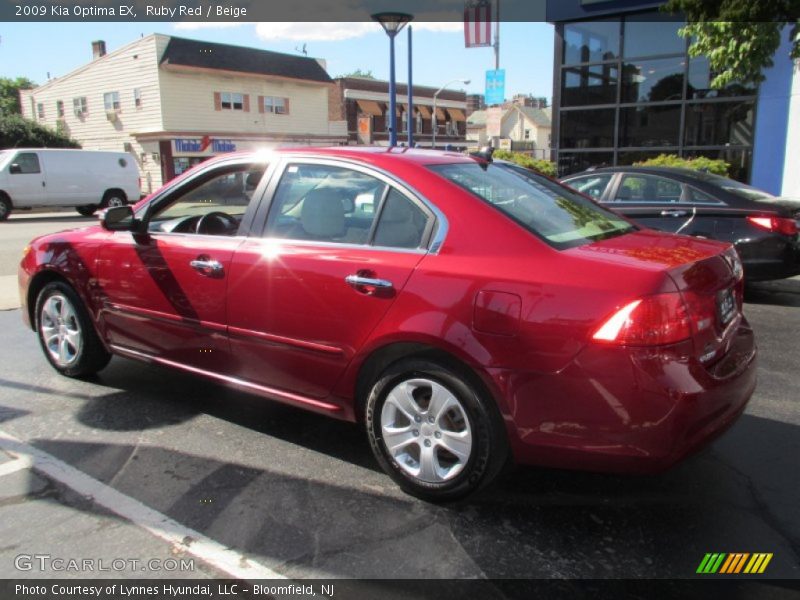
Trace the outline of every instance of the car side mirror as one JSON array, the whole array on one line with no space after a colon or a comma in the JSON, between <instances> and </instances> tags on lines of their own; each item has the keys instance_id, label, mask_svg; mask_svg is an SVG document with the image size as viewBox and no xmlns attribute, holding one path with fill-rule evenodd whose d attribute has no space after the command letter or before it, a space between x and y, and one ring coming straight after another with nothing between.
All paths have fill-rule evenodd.
<instances>
[{"instance_id":1,"label":"car side mirror","mask_svg":"<svg viewBox=\"0 0 800 600\"><path fill-rule=\"evenodd\" d=\"M9 167L9 173L12 174L22 174L22 170L20 165L16 163L12 163Z\"/></svg>"},{"instance_id":2,"label":"car side mirror","mask_svg":"<svg viewBox=\"0 0 800 600\"><path fill-rule=\"evenodd\" d=\"M100 218L101 222L103 228L109 231L134 231L138 224L135 218L132 207L127 205L109 208L103 212Z\"/></svg>"}]
</instances>

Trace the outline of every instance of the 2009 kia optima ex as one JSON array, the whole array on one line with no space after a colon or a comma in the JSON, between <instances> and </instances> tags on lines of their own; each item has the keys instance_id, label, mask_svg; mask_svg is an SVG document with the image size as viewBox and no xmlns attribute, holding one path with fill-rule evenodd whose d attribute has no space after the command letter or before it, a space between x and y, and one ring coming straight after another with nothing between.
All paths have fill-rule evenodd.
<instances>
[{"instance_id":1,"label":"2009 kia optima ex","mask_svg":"<svg viewBox=\"0 0 800 600\"><path fill-rule=\"evenodd\" d=\"M292 150L224 156L196 167L135 206L111 207L101 218L101 225L37 238L26 250L19 273L24 317L38 334L46 359L65 376L80 377L100 371L114 355L170 366L305 409L364 424L378 462L403 489L428 500L455 499L488 484L510 462L609 471L638 472L664 469L725 430L744 409L757 381L754 335L742 313L742 267L734 248L728 244L646 230L547 178L518 174L473 157L433 151L341 148Z\"/></svg>"}]
</instances>

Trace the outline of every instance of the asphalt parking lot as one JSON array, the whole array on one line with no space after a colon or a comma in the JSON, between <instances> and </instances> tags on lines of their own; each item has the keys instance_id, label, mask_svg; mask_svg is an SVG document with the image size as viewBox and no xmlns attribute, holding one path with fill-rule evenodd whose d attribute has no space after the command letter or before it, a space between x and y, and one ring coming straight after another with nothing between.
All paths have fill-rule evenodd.
<instances>
[{"instance_id":1,"label":"asphalt parking lot","mask_svg":"<svg viewBox=\"0 0 800 600\"><path fill-rule=\"evenodd\" d=\"M289 408L174 372L117 358L96 378L83 381L61 378L47 365L34 334L23 327L18 309L0 313L0 497L0 577L126 576L213 577L231 573L231 559L258 572L290 577L437 578L691 577L707 552L765 552L775 554L763 578L800 578L800 371L800 278L760 285L748 292L745 313L755 328L760 349L759 385L744 417L713 446L662 475L627 477L521 467L492 490L472 500L449 506L434 506L404 495L377 467L362 431L356 426ZM43 554L59 557L148 559L195 557L194 570L166 572L132 567L95 574L34 568L20 572L18 556Z\"/></svg>"}]
</instances>

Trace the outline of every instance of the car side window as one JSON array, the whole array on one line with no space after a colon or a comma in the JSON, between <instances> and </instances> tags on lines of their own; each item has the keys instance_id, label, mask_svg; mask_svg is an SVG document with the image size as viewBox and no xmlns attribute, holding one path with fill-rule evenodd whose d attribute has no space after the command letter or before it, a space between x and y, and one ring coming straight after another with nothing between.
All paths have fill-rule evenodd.
<instances>
[{"instance_id":1,"label":"car side window","mask_svg":"<svg viewBox=\"0 0 800 600\"><path fill-rule=\"evenodd\" d=\"M676 203L680 201L682 194L682 188L680 183L660 177L648 175L624 175L614 197L614 202L663 203Z\"/></svg>"},{"instance_id":2,"label":"car side window","mask_svg":"<svg viewBox=\"0 0 800 600\"><path fill-rule=\"evenodd\" d=\"M597 201L600 201L608 184L612 178L612 174L597 174L578 178L565 182L565 184L589 196Z\"/></svg>"},{"instance_id":3,"label":"car side window","mask_svg":"<svg viewBox=\"0 0 800 600\"><path fill-rule=\"evenodd\" d=\"M427 225L427 216L415 203L395 189L391 189L387 196L381 211L374 238L374 245L379 246L401 248L417 248L421 246Z\"/></svg>"},{"instance_id":4,"label":"car side window","mask_svg":"<svg viewBox=\"0 0 800 600\"><path fill-rule=\"evenodd\" d=\"M232 167L224 167L198 182L188 182L184 189L173 192L174 197L166 204L158 208L150 217L147 229L152 232L193 233L209 235L235 235L249 204L266 168L264 164L245 164Z\"/></svg>"},{"instance_id":5,"label":"car side window","mask_svg":"<svg viewBox=\"0 0 800 600\"><path fill-rule=\"evenodd\" d=\"M20 153L12 162L12 164L17 164L20 168L20 174L37 174L41 172L39 159L37 154L33 153Z\"/></svg>"},{"instance_id":6,"label":"car side window","mask_svg":"<svg viewBox=\"0 0 800 600\"><path fill-rule=\"evenodd\" d=\"M688 202L700 204L705 204L724 205L725 203L714 197L691 186L687 186L687 193L686 198Z\"/></svg>"},{"instance_id":7,"label":"car side window","mask_svg":"<svg viewBox=\"0 0 800 600\"><path fill-rule=\"evenodd\" d=\"M309 164L290 164L284 172L274 194L266 231L268 237L289 239L358 244L367 244L381 202L388 186L383 182L371 176L356 170L336 166Z\"/></svg>"}]
</instances>

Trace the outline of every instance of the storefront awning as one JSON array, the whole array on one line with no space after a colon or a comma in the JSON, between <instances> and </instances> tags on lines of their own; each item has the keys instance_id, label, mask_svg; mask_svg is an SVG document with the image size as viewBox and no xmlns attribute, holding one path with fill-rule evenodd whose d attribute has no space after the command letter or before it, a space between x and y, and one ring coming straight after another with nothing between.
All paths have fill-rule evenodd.
<instances>
[{"instance_id":1,"label":"storefront awning","mask_svg":"<svg viewBox=\"0 0 800 600\"><path fill-rule=\"evenodd\" d=\"M447 120L446 115L444 109L436 107L436 120L440 122L443 122Z\"/></svg>"},{"instance_id":2,"label":"storefront awning","mask_svg":"<svg viewBox=\"0 0 800 600\"><path fill-rule=\"evenodd\" d=\"M429 119L431 116L431 110L429 107L422 105L417 105L416 107L419 112L424 119Z\"/></svg>"},{"instance_id":3,"label":"storefront awning","mask_svg":"<svg viewBox=\"0 0 800 600\"><path fill-rule=\"evenodd\" d=\"M377 102L373 101L365 100L357 100L357 104L360 110L365 113L374 116L380 116L383 114L381 109Z\"/></svg>"},{"instance_id":4,"label":"storefront awning","mask_svg":"<svg viewBox=\"0 0 800 600\"><path fill-rule=\"evenodd\" d=\"M451 108L447 108L447 112L450 114L452 121L466 121L465 114L459 109Z\"/></svg>"}]
</instances>

